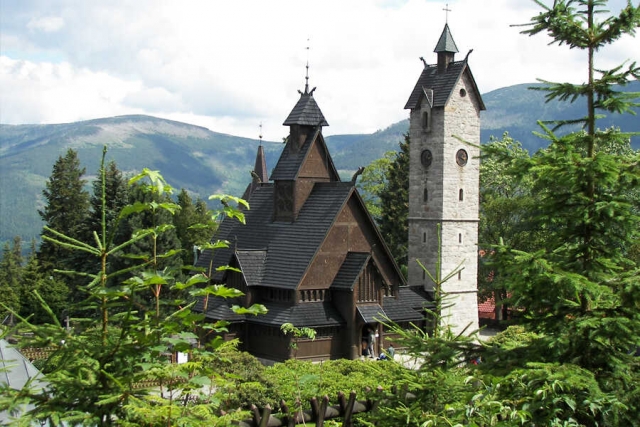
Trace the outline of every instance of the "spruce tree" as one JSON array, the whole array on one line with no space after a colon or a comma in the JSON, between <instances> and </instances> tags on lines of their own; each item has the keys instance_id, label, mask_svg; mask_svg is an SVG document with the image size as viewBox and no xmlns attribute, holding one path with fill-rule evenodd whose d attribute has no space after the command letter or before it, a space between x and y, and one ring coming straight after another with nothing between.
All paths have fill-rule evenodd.
<instances>
[{"instance_id":1,"label":"spruce tree","mask_svg":"<svg viewBox=\"0 0 640 427\"><path fill-rule=\"evenodd\" d=\"M86 181L82 178L86 169L81 167L76 151L69 149L64 156L60 156L54 165L52 173L43 192L46 203L43 209L38 211L45 224L43 235L50 235L46 228L53 229L75 239L82 240L82 229L88 213L89 203L89 194L84 188ZM57 269L62 270L72 270L75 266L69 250L44 240L40 247L38 257L42 267L47 270Z\"/></svg>"},{"instance_id":2,"label":"spruce tree","mask_svg":"<svg viewBox=\"0 0 640 427\"><path fill-rule=\"evenodd\" d=\"M408 223L408 197L409 175L409 148L410 138L406 133L404 141L399 143L400 150L389 167L387 173L387 185L379 194L381 206L380 230L386 241L396 261L405 272L408 261L407 255Z\"/></svg>"},{"instance_id":3,"label":"spruce tree","mask_svg":"<svg viewBox=\"0 0 640 427\"><path fill-rule=\"evenodd\" d=\"M0 263L0 322L9 314L9 310L19 311L21 302L21 294L23 269L22 244L21 237L15 236L12 246L7 241L3 248Z\"/></svg>"},{"instance_id":4,"label":"spruce tree","mask_svg":"<svg viewBox=\"0 0 640 427\"><path fill-rule=\"evenodd\" d=\"M183 188L177 197L177 203L181 209L174 215L173 220L177 235L181 243L183 266L189 266L194 265L195 257L199 246L208 242L216 229L217 225L212 218L212 214L207 207L205 202L198 198L195 203L187 191Z\"/></svg>"},{"instance_id":5,"label":"spruce tree","mask_svg":"<svg viewBox=\"0 0 640 427\"><path fill-rule=\"evenodd\" d=\"M42 324L51 321L51 316L49 312L43 308L35 292L46 302L51 311L58 319L62 320L67 315L73 314L69 311L69 288L63 280L45 272L40 268L39 263L35 249L35 242L32 242L32 249L31 254L23 270L22 278L22 287L20 315L25 318L29 318L35 324Z\"/></svg>"},{"instance_id":6,"label":"spruce tree","mask_svg":"<svg viewBox=\"0 0 640 427\"><path fill-rule=\"evenodd\" d=\"M626 34L634 35L640 23L640 6L627 5L618 15L609 15L602 0L556 0L551 7L536 1L543 9L527 26L523 33L530 35L547 33L554 43L585 51L587 58L585 69L587 80L582 84L544 82L547 101L587 99L587 110L584 117L550 123L541 123L544 137L550 141L549 148L539 152L530 159L514 160L522 174L534 177L532 192L539 204L526 221L533 227L547 232L544 248L533 252L520 251L505 246L499 249L503 273L507 274L512 306L521 308L521 315L531 329L543 335L531 345L530 361L571 363L592 372L603 391L617 395L629 408L621 425L639 419L638 362L631 356L640 344L640 268L629 256L629 250L638 240L640 217L628 197L629 191L640 186L640 157L638 153L626 154L610 148L628 146L630 134L614 129L597 129L598 115L631 112L639 93L620 92L619 86L640 77L640 68L634 63L624 64L610 70L597 70L594 66L595 53ZM585 129L562 136L556 135L555 129L578 122Z\"/></svg>"},{"instance_id":7,"label":"spruce tree","mask_svg":"<svg viewBox=\"0 0 640 427\"><path fill-rule=\"evenodd\" d=\"M130 238L126 231L123 223L119 221L119 213L129 202L129 191L126 180L114 161L110 161L105 167L103 175L102 170L98 170L97 177L104 176L104 187L101 179L96 179L92 184L92 193L90 199L90 210L84 222L82 233L82 241L90 245L96 244L96 236L100 236L108 229L111 235L105 237L114 245L119 245ZM76 253L74 258L77 271L89 273L99 270L99 260L82 253ZM119 258L118 254L114 254L109 266L109 270L115 270L123 263ZM106 229L102 231L103 217ZM103 208L103 199L106 203Z\"/></svg>"}]
</instances>

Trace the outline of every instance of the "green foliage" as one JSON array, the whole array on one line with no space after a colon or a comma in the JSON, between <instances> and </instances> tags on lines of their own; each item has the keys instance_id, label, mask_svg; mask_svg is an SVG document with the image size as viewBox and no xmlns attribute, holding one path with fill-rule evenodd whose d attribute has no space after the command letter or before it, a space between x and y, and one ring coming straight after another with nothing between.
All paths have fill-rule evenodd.
<instances>
[{"instance_id":1,"label":"green foliage","mask_svg":"<svg viewBox=\"0 0 640 427\"><path fill-rule=\"evenodd\" d=\"M217 228L217 224L212 217L212 213L203 200L199 199L194 203L188 192L183 188L177 197L177 203L180 207L180 209L173 218L173 222L176 228L177 235L181 242L181 247L184 249L181 255L184 266L193 265L195 260L194 253L200 245L207 244Z\"/></svg>"},{"instance_id":2,"label":"green foliage","mask_svg":"<svg viewBox=\"0 0 640 427\"><path fill-rule=\"evenodd\" d=\"M166 199L166 192L170 189L158 173L146 170L133 179L144 198L124 207L111 224L107 224L107 196L102 197L102 220L93 246L49 228L47 241L99 258L99 272L79 275L91 283L83 287L85 298L79 302L77 309L80 316L71 319L71 330L65 327L42 296L34 291L32 297L40 302L42 309L49 317L48 322L38 325L22 317L19 329L30 331L30 336L21 337L19 346L52 347L56 349L41 365L45 372L48 385L44 391L29 383L21 390L13 390L4 385L0 399L0 410L12 408L19 402L33 404L33 409L21 414L19 423L41 423L73 425L218 425L230 421L214 413L220 405L213 392L227 381L214 370L217 351L232 345L219 338L202 341L206 331L219 332L224 325L216 324L200 329L205 316L191 311L191 304L183 305L165 299L171 287L195 296L207 288L210 295L223 296L228 293L224 286L209 287L200 280L178 281L168 270L159 268L160 262L176 256L172 247L160 252L160 237L173 228L155 221L162 211L175 212L177 207ZM109 268L111 257L120 252L127 252L146 239L151 239L152 243L143 257L131 257L139 263L120 272ZM146 228L134 230L127 241L117 244L114 231L122 221L140 214L147 214L150 219ZM174 364L169 361L172 352L189 352L188 363ZM106 168L101 167L102 195L106 194ZM260 312L262 307L252 308L245 312Z\"/></svg>"},{"instance_id":3,"label":"green foliage","mask_svg":"<svg viewBox=\"0 0 640 427\"><path fill-rule=\"evenodd\" d=\"M637 394L637 361L630 354L640 343L640 307L639 267L630 255L638 240L640 220L633 196L640 183L640 153L629 151L629 135L614 129L596 130L597 111L616 113L629 111L639 94L618 92L614 87L640 77L640 71L634 63L609 70L595 70L592 59L598 50L626 33L633 34L640 23L640 8L629 4L618 15L596 20L607 2L596 0L556 1L550 8L539 2L544 10L529 23L525 35L547 32L555 43L585 50L588 55L588 82L582 85L549 83L543 88L549 101L556 99L573 101L583 96L588 101L585 117L552 122L558 127L574 123L584 124L585 130L558 136L541 122L542 136L551 142L549 147L529 158L510 156L516 176L532 179L531 193L538 206L522 218L528 228L542 230L545 244L532 250L523 250L504 244L496 248L497 268L502 276L511 306L519 309L528 330L542 334L527 344L527 357L519 362L522 369L529 369L533 362L552 366L559 361L565 364L555 370L568 369L563 375L584 378L593 374L593 381L572 391L577 395L575 402L607 400L597 413L572 407L575 422L602 423L608 425L625 425L637 421L639 414L637 404L628 404L628 393ZM587 389L592 390L589 396L580 395Z\"/></svg>"},{"instance_id":4,"label":"green foliage","mask_svg":"<svg viewBox=\"0 0 640 427\"><path fill-rule=\"evenodd\" d=\"M20 307L22 295L22 277L23 273L22 242L20 237L15 237L12 246L7 241L2 250L2 259L0 259L0 303L8 308L0 308L0 317L4 319L9 314L11 310L18 311Z\"/></svg>"},{"instance_id":5,"label":"green foliage","mask_svg":"<svg viewBox=\"0 0 640 427\"><path fill-rule=\"evenodd\" d=\"M504 280L496 266L496 256L495 245L504 244L519 250L529 250L541 248L545 242L545 230L536 227L524 220L533 211L537 210L538 202L532 193L533 176L516 174L516 161L529 159L529 153L506 132L500 141L492 139L482 147L482 160L480 166L480 190L479 255L478 291L480 300L493 298L496 303L498 320L506 319L506 307L501 302L507 297Z\"/></svg>"},{"instance_id":6,"label":"green foliage","mask_svg":"<svg viewBox=\"0 0 640 427\"><path fill-rule=\"evenodd\" d=\"M71 270L75 267L70 249L55 244L45 237L51 238L49 230L53 229L74 239L81 239L83 226L89 209L89 194L84 189L86 182L83 178L86 169L81 167L76 151L68 149L64 157L60 156L53 167L52 173L42 193L45 199L46 203L43 209L38 211L45 224L42 243L39 250L38 257L42 268L50 271L54 269L63 270Z\"/></svg>"},{"instance_id":7,"label":"green foliage","mask_svg":"<svg viewBox=\"0 0 640 427\"><path fill-rule=\"evenodd\" d=\"M409 146L410 140L407 132L403 142L400 143L400 150L388 168L386 178L387 184L379 193L382 215L379 222L380 230L397 263L405 270L407 265L408 205L409 165Z\"/></svg>"},{"instance_id":8,"label":"green foliage","mask_svg":"<svg viewBox=\"0 0 640 427\"><path fill-rule=\"evenodd\" d=\"M379 223L383 214L381 204L380 195L384 190L388 184L387 177L389 168L396 157L396 151L387 151L384 156L371 162L364 170L361 177L356 184L360 192L369 212L376 222Z\"/></svg>"}]
</instances>

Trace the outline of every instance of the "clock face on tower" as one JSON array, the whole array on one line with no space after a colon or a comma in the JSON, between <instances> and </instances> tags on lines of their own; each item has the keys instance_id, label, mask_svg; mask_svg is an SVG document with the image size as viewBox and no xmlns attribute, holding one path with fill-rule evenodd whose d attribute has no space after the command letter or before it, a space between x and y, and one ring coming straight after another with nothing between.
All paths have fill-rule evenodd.
<instances>
[{"instance_id":1,"label":"clock face on tower","mask_svg":"<svg viewBox=\"0 0 640 427\"><path fill-rule=\"evenodd\" d=\"M468 160L468 153L463 149L461 149L457 151L456 156L456 163L461 167L466 165Z\"/></svg>"},{"instance_id":2,"label":"clock face on tower","mask_svg":"<svg viewBox=\"0 0 640 427\"><path fill-rule=\"evenodd\" d=\"M431 151L427 149L428 150L423 150L420 158L422 166L426 168L430 166L432 162L433 158Z\"/></svg>"}]
</instances>

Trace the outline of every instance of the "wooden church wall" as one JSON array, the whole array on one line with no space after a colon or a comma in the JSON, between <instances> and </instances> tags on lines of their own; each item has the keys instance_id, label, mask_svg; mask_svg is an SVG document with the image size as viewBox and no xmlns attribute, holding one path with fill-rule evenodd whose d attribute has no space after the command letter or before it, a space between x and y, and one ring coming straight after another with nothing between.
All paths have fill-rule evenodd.
<instances>
[{"instance_id":1,"label":"wooden church wall","mask_svg":"<svg viewBox=\"0 0 640 427\"><path fill-rule=\"evenodd\" d=\"M353 211L355 205L348 202L338 216L336 221L328 233L311 266L301 284L299 289L303 289L326 288L330 287L346 256L347 252L368 252L372 249L368 238L364 236L362 229L362 225Z\"/></svg>"},{"instance_id":2,"label":"wooden church wall","mask_svg":"<svg viewBox=\"0 0 640 427\"><path fill-rule=\"evenodd\" d=\"M308 178L312 178L316 181L325 181L327 182L331 180L328 158L325 151L320 148L321 144L316 140L310 148L304 163L302 166L298 175L298 180Z\"/></svg>"},{"instance_id":3,"label":"wooden church wall","mask_svg":"<svg viewBox=\"0 0 640 427\"><path fill-rule=\"evenodd\" d=\"M358 242L359 247L367 247L361 252L367 252L371 251L377 267L382 275L386 283L390 285L400 285L403 279L396 274L396 270L391 260L384 249L383 244L368 218L365 212L361 209L356 208L361 205L354 197L349 201L349 205L353 207L351 210L354 214L354 221L361 225L358 231L358 236L351 236L350 239Z\"/></svg>"}]
</instances>

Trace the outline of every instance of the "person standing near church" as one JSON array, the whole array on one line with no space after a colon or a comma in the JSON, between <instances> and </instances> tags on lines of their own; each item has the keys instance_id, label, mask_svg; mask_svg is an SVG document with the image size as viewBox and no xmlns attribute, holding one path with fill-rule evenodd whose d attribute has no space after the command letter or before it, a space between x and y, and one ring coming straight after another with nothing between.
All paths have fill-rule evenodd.
<instances>
[{"instance_id":1,"label":"person standing near church","mask_svg":"<svg viewBox=\"0 0 640 427\"><path fill-rule=\"evenodd\" d=\"M376 357L375 352L375 334L374 330L370 328L368 331L367 343L368 342L369 357L374 358Z\"/></svg>"}]
</instances>

